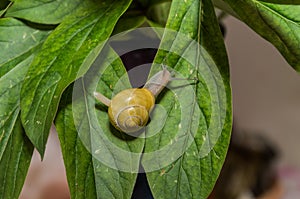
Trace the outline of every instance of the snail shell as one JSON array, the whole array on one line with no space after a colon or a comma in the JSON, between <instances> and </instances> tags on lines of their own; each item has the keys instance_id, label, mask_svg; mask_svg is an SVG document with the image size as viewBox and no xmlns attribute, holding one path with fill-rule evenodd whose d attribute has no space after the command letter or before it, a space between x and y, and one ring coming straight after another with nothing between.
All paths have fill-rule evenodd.
<instances>
[{"instance_id":1,"label":"snail shell","mask_svg":"<svg viewBox=\"0 0 300 199\"><path fill-rule=\"evenodd\" d=\"M124 132L128 133L132 133L137 131L143 128L147 123L149 119L149 116L155 104L155 97L160 93L170 80L171 76L170 72L165 68L164 69L155 74L145 85L143 88L137 88L127 89L120 92L116 95L111 100L107 98L100 93L94 91L94 96L108 107L108 113L111 124L117 129Z\"/></svg>"},{"instance_id":2,"label":"snail shell","mask_svg":"<svg viewBox=\"0 0 300 199\"><path fill-rule=\"evenodd\" d=\"M148 89L142 88L134 88L132 89L128 89L124 90L119 93L112 99L108 109L108 113L110 121L114 127L124 132L130 133L138 131L146 125L149 119L149 114L152 110L154 106L155 102L154 96Z\"/></svg>"}]
</instances>

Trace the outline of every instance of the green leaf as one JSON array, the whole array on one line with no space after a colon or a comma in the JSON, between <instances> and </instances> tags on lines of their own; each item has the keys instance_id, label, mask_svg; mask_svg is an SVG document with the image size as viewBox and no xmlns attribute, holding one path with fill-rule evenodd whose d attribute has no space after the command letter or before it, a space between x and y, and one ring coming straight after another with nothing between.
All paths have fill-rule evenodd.
<instances>
[{"instance_id":1,"label":"green leaf","mask_svg":"<svg viewBox=\"0 0 300 199\"><path fill-rule=\"evenodd\" d=\"M76 79L85 73L97 55L93 50L97 47L97 52L100 52L104 41L108 38L112 31L115 24L120 16L129 6L130 0L116 1L108 1L94 2L92 0L84 2L76 12L64 20L52 33L45 42L40 53L35 58L29 69L28 73L21 92L21 101L22 121L27 134L31 141L43 157L50 127L56 112L61 95L65 88Z\"/></svg>"},{"instance_id":2,"label":"green leaf","mask_svg":"<svg viewBox=\"0 0 300 199\"><path fill-rule=\"evenodd\" d=\"M7 17L14 17L18 18L25 19L32 22L44 24L57 24L61 22L63 18L74 11L78 7L84 2L80 0L47 0L49 1L41 0L33 0L29 1L21 0L15 0L12 6L8 10L6 14Z\"/></svg>"},{"instance_id":3,"label":"green leaf","mask_svg":"<svg viewBox=\"0 0 300 199\"><path fill-rule=\"evenodd\" d=\"M91 198L89 199L96 198L96 190L94 176L94 168L92 162L92 157L85 147L82 143L78 135L74 124L72 110L70 106L61 111L58 115L55 122L62 150L64 160L64 164L66 168L67 176L71 197L72 198L80 199Z\"/></svg>"},{"instance_id":4,"label":"green leaf","mask_svg":"<svg viewBox=\"0 0 300 199\"><path fill-rule=\"evenodd\" d=\"M45 31L39 30L32 28L17 20L12 18L2 18L0 21L0 45L3 53L0 54L0 62L1 72L0 76L5 74L3 67L8 68L5 71L9 71L9 68L14 67L18 62L17 60L23 60L23 56L28 57L32 53L31 50L40 45L45 39L48 35L50 31Z\"/></svg>"},{"instance_id":5,"label":"green leaf","mask_svg":"<svg viewBox=\"0 0 300 199\"><path fill-rule=\"evenodd\" d=\"M158 96L157 103L163 107L153 118L165 114L165 121L159 132L146 139L145 148L142 160L142 164L146 172L150 187L155 198L192 198L203 199L207 198L213 187L219 174L226 155L230 137L232 117L231 112L231 94L229 80L229 68L224 43L214 11L214 7L209 0L190 0L184 1L176 0L172 2L169 17L159 50L155 59L155 63L162 64L168 67L176 77L187 79L186 81L172 81L164 91ZM153 65L151 75L160 70L161 66ZM146 134L154 134L153 130L149 128ZM196 77L198 81L188 80Z\"/></svg>"},{"instance_id":6,"label":"green leaf","mask_svg":"<svg viewBox=\"0 0 300 199\"><path fill-rule=\"evenodd\" d=\"M33 59L34 53L45 39L49 33L49 31L42 31L31 28L19 21L11 18L2 18L0 21L0 47L3 51L0 55L0 170L1 168L0 177L1 184L0 187L0 198L17 198L22 188L31 158L33 147L26 136L22 127L19 115L20 111L20 94L21 86L28 69L28 67Z\"/></svg>"},{"instance_id":7,"label":"green leaf","mask_svg":"<svg viewBox=\"0 0 300 199\"><path fill-rule=\"evenodd\" d=\"M278 1L269 1L249 0L241 1L229 0L225 0L238 17L256 32L275 46L285 58L290 65L297 71L300 72L300 44L300 5L298 1Z\"/></svg>"},{"instance_id":8,"label":"green leaf","mask_svg":"<svg viewBox=\"0 0 300 199\"><path fill-rule=\"evenodd\" d=\"M1 158L7 146L8 141L11 134L20 111L19 105L20 97L20 93L21 87L23 80L28 68L28 66L32 60L32 57L28 57L30 58L26 59L10 71L0 78L0 138L1 136L0 143L0 158Z\"/></svg>"},{"instance_id":9,"label":"green leaf","mask_svg":"<svg viewBox=\"0 0 300 199\"><path fill-rule=\"evenodd\" d=\"M140 156L144 145L143 139L130 139L122 133L112 130L108 119L107 110L101 103L98 102L95 109L95 100L92 93L95 89L107 96L111 96L113 92L119 92L112 88L123 89L130 86L126 72L120 59L109 49L104 49L99 56L92 67L85 76L75 82L73 92L73 102L72 107L68 106L59 113L56 120L56 124L62 147L72 198L131 198L131 196L139 167ZM87 197L87 193L92 194ZM133 153L137 154L134 157Z\"/></svg>"},{"instance_id":10,"label":"green leaf","mask_svg":"<svg viewBox=\"0 0 300 199\"><path fill-rule=\"evenodd\" d=\"M0 159L0 171L1 169L0 176L0 198L18 198L23 186L31 159L33 151L33 147L26 135L22 127L20 118L18 117L15 121L15 123L4 152Z\"/></svg>"}]
</instances>

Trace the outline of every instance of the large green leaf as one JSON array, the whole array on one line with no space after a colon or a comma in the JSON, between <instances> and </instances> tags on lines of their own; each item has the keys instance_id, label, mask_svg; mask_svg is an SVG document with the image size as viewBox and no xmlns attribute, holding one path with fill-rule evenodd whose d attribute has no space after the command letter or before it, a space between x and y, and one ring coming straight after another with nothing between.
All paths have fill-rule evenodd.
<instances>
[{"instance_id":1,"label":"large green leaf","mask_svg":"<svg viewBox=\"0 0 300 199\"><path fill-rule=\"evenodd\" d=\"M20 18L28 20L33 22L45 24L57 24L61 22L65 16L69 14L75 10L83 1L79 0L37 0L26 1L24 0L15 0L12 6L7 10L6 16Z\"/></svg>"},{"instance_id":2,"label":"large green leaf","mask_svg":"<svg viewBox=\"0 0 300 199\"><path fill-rule=\"evenodd\" d=\"M101 49L101 42L108 38L121 14L129 7L130 0L114 1L101 1L101 2L89 0L84 2L74 13L63 21L52 33L45 42L40 53L35 58L29 69L27 76L22 88L21 97L21 117L26 133L39 152L43 156L50 127L56 112L61 95L64 89L77 78L84 74L95 58L96 54L92 53L93 49L98 47L98 53Z\"/></svg>"},{"instance_id":3,"label":"large green leaf","mask_svg":"<svg viewBox=\"0 0 300 199\"><path fill-rule=\"evenodd\" d=\"M144 143L143 139L130 139L122 133L113 130L108 120L107 109L104 105L98 102L95 108L95 100L92 93L95 89L109 97L119 90L113 90L116 88L122 89L130 87L126 72L120 59L110 49L101 51L101 53L93 66L83 78L77 80L74 85L73 92L73 102L72 107L68 106L60 112L56 120L56 124L62 147L72 198L130 198L133 190L139 167L140 156L143 149ZM89 193L89 197L85 195Z\"/></svg>"},{"instance_id":4,"label":"large green leaf","mask_svg":"<svg viewBox=\"0 0 300 199\"><path fill-rule=\"evenodd\" d=\"M300 14L300 5L299 1L290 1L250 0L239 1L231 0L226 0L228 5L234 13L235 17L236 16L244 22L256 32L264 38L273 44L281 53L292 67L300 73ZM217 4L220 1L216 1Z\"/></svg>"},{"instance_id":5,"label":"large green leaf","mask_svg":"<svg viewBox=\"0 0 300 199\"><path fill-rule=\"evenodd\" d=\"M31 144L26 137L21 126L19 114L20 110L20 94L21 86L34 55L34 52L38 49L49 33L49 31L42 31L29 27L17 20L10 18L2 18L0 21L0 47L3 51L0 55L0 164L1 170L0 174L1 182L0 194L1 198L16 198L20 192L25 178L30 161L33 148Z\"/></svg>"},{"instance_id":6,"label":"large green leaf","mask_svg":"<svg viewBox=\"0 0 300 199\"><path fill-rule=\"evenodd\" d=\"M221 169L226 153L230 138L231 126L231 95L229 81L229 68L222 36L215 15L213 6L209 0L190 0L184 1L176 0L172 2L169 18L159 51L154 62L168 66L171 71L180 78L192 79L196 77L199 81L172 81L168 87L169 91L165 90L158 98L159 105L164 107L165 111L154 114L153 118L165 114L165 122L160 132L146 139L145 148L141 163L145 169L151 189L155 198L198 198L207 198L215 183ZM152 74L161 68L157 65L152 68ZM154 134L149 128L146 134Z\"/></svg>"}]
</instances>

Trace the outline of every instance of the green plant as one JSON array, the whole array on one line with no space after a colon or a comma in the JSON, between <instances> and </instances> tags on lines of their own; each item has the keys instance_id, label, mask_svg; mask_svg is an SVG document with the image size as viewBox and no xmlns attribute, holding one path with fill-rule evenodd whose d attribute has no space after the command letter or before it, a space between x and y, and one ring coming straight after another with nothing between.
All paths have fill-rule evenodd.
<instances>
[{"instance_id":1,"label":"green plant","mask_svg":"<svg viewBox=\"0 0 300 199\"><path fill-rule=\"evenodd\" d=\"M295 70L300 71L300 3L296 0L279 1L275 0L214 0L175 0L171 2L166 0L100 0L50 0L46 2L41 0L22 1L18 0L10 2L5 0L0 2L0 153L0 198L17 198L23 185L34 147L43 156L51 124L54 122L59 134L71 194L72 198L131 198L140 163L144 168L154 198L207 198L213 187L223 164L229 142L231 129L231 97L229 81L229 68L222 36L214 10L215 6L238 18L275 46ZM108 125L107 110L98 103L95 105L91 92L96 89L109 97L115 92L119 80L126 72L121 61L113 50L103 44L111 35L146 25L166 28L162 37L158 27L154 29L161 43L153 63L166 65L187 79L196 77L197 81L193 82L187 86L178 86L186 92L181 100L173 97L181 94L181 89L166 89L157 101L166 110L166 121L160 132L150 137L132 137L119 132ZM142 155L158 150L173 142L179 146L175 154L170 150L161 155L167 159L174 157L171 162L160 165L158 157ZM100 64L107 64L106 70L100 70L96 67L91 67L100 53ZM103 150L112 162L106 163L97 154ZM128 157L108 145L107 140L127 153ZM122 87L130 87L129 79L125 76ZM160 68L153 65L150 74L154 74ZM145 132L151 134L154 121ZM180 137L175 133L179 129L184 129ZM153 121L161 115L158 108L158 114L154 114ZM182 122L183 113L188 117ZM178 106L185 106L183 110L177 109ZM100 124L101 130L93 124ZM74 96L74 88L79 88ZM123 168L129 166L130 170Z\"/></svg>"}]
</instances>

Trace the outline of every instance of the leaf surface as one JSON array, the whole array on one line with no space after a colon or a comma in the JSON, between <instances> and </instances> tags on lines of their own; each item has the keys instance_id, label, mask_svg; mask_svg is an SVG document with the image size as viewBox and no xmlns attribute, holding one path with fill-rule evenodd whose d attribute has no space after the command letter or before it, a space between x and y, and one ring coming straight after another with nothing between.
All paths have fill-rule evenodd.
<instances>
[{"instance_id":1,"label":"leaf surface","mask_svg":"<svg viewBox=\"0 0 300 199\"><path fill-rule=\"evenodd\" d=\"M130 0L116 1L108 1L95 2L91 0L89 1L84 1L75 13L65 19L53 32L45 42L40 53L36 56L31 65L28 72L27 77L23 85L21 95L21 117L26 133L39 152L43 156L45 150L45 146L48 136L50 127L57 110L58 104L63 91L66 87L76 79L84 74L90 66L97 55L93 50L97 47L98 54L102 47L104 41L108 38L113 30L115 24L120 16L129 6Z\"/></svg>"},{"instance_id":2,"label":"leaf surface","mask_svg":"<svg viewBox=\"0 0 300 199\"><path fill-rule=\"evenodd\" d=\"M120 199L131 198L131 196L139 167L140 156L143 148L144 139L132 139L113 129L108 121L107 109L102 103L96 102L92 94L95 89L110 98L113 92L118 92L112 89L118 87L122 89L130 87L129 81L122 63L117 56L111 51L103 50L92 67L83 78L77 80L74 85L73 91L73 104L62 110L56 120L56 124L59 134L63 150L64 159L66 167L72 198L87 198L86 194L90 193L89 198L113 198ZM108 66L103 66L107 63L108 61Z\"/></svg>"},{"instance_id":3,"label":"leaf surface","mask_svg":"<svg viewBox=\"0 0 300 199\"><path fill-rule=\"evenodd\" d=\"M300 72L300 14L300 5L298 1L270 1L250 0L242 1L226 0L227 3L236 14L238 18L244 22L256 32L274 45L285 58L290 65L297 71Z\"/></svg>"},{"instance_id":4,"label":"leaf surface","mask_svg":"<svg viewBox=\"0 0 300 199\"><path fill-rule=\"evenodd\" d=\"M81 142L80 138L79 138L74 124L71 106L70 106L63 109L58 115L55 123L56 127L58 133L63 155L64 160L64 164L66 168L67 176L71 197L72 198L80 199L89 198L96 198L96 190L94 176L94 168L92 162L92 157L85 147Z\"/></svg>"},{"instance_id":5,"label":"leaf surface","mask_svg":"<svg viewBox=\"0 0 300 199\"><path fill-rule=\"evenodd\" d=\"M229 69L227 57L223 41L211 2L207 0L196 0L178 1L174 0L172 3L168 20L158 53L155 59L155 63L162 64L168 67L176 77L187 79L186 81L171 81L167 87L158 97L157 102L164 110L154 114L153 118L165 115L165 120L160 120L163 124L160 131L155 134L150 127L146 133L150 136L146 140L144 153L142 159L142 164L145 169L154 198L196 198L207 198L213 187L219 174L224 161L230 139L231 125L231 95L229 81ZM153 65L151 75L161 69L161 65Z\"/></svg>"},{"instance_id":6,"label":"leaf surface","mask_svg":"<svg viewBox=\"0 0 300 199\"><path fill-rule=\"evenodd\" d=\"M6 16L10 17L14 17L18 18L25 19L32 22L44 24L57 24L61 22L65 16L73 12L83 1L79 0L37 0L26 1L22 0L15 0L12 6L7 10Z\"/></svg>"},{"instance_id":7,"label":"leaf surface","mask_svg":"<svg viewBox=\"0 0 300 199\"><path fill-rule=\"evenodd\" d=\"M0 21L0 48L3 50L0 56L0 169L1 167L0 178L1 182L0 189L0 198L17 198L22 188L27 172L28 167L30 163L33 147L26 136L22 127L19 114L20 112L20 92L23 81L28 69L28 67L33 59L35 51L37 50L48 35L50 31L42 31L28 27L18 20L10 18L2 18Z\"/></svg>"}]
</instances>

